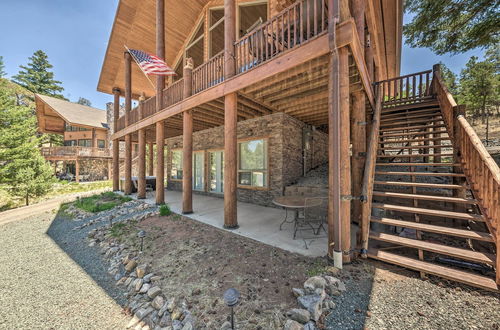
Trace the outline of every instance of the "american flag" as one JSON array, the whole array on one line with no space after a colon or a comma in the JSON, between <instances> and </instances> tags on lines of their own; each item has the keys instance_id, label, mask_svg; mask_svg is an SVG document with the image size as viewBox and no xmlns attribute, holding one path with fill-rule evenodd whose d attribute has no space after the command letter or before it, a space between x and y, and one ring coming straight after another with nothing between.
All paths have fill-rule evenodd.
<instances>
[{"instance_id":1,"label":"american flag","mask_svg":"<svg viewBox=\"0 0 500 330\"><path fill-rule=\"evenodd\" d=\"M172 75L176 75L175 71L167 65L164 61L157 57L139 50L129 49L130 54L131 54L144 73L148 75L165 75L169 76Z\"/></svg>"}]
</instances>

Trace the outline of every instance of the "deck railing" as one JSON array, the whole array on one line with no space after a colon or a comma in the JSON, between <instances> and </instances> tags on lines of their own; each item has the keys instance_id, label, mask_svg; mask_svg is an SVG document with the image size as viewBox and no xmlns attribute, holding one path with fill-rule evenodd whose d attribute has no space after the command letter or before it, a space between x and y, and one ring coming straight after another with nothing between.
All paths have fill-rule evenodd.
<instances>
[{"instance_id":1,"label":"deck railing","mask_svg":"<svg viewBox=\"0 0 500 330\"><path fill-rule=\"evenodd\" d=\"M183 100L184 97L183 92L184 83L184 79L180 79L169 86L163 90L163 101L162 108L164 108L175 104Z\"/></svg>"},{"instance_id":2,"label":"deck railing","mask_svg":"<svg viewBox=\"0 0 500 330\"><path fill-rule=\"evenodd\" d=\"M464 116L462 112L451 94L448 90L441 76L439 66L434 66L434 77L432 83L432 90L435 94L439 102L442 114L449 134L456 150L455 154L457 159L461 164L471 189L486 220L488 227L496 240L497 252L496 275L496 281L500 286L500 235L499 231L500 221L500 169L486 149L481 140Z\"/></svg>"},{"instance_id":3,"label":"deck railing","mask_svg":"<svg viewBox=\"0 0 500 330\"><path fill-rule=\"evenodd\" d=\"M98 158L105 157L111 157L111 153L109 149L105 148L82 147L78 146L59 146L57 147L42 147L41 152L44 157L94 157Z\"/></svg>"},{"instance_id":4,"label":"deck railing","mask_svg":"<svg viewBox=\"0 0 500 330\"><path fill-rule=\"evenodd\" d=\"M384 107L398 106L413 103L422 102L432 98L431 89L431 79L433 71L431 70L424 71L397 77L378 82L381 86L384 94L383 103Z\"/></svg>"},{"instance_id":5,"label":"deck railing","mask_svg":"<svg viewBox=\"0 0 500 330\"><path fill-rule=\"evenodd\" d=\"M192 75L192 90L194 94L198 93L204 90L223 82L224 78L224 52L222 51L203 64L197 68L193 70Z\"/></svg>"},{"instance_id":6,"label":"deck railing","mask_svg":"<svg viewBox=\"0 0 500 330\"><path fill-rule=\"evenodd\" d=\"M288 50L299 46L305 42L310 40L326 32L328 25L328 16L326 0L302 0L285 9L268 21L256 27L240 39L235 44L235 53L236 57L237 73L243 73L267 61Z\"/></svg>"}]
</instances>

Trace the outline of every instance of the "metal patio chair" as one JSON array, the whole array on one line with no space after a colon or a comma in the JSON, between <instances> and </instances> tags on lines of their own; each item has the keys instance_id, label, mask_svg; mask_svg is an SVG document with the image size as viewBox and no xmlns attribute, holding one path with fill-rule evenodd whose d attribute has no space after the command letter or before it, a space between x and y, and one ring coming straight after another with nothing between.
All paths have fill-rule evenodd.
<instances>
[{"instance_id":1,"label":"metal patio chair","mask_svg":"<svg viewBox=\"0 0 500 330\"><path fill-rule=\"evenodd\" d=\"M328 197L306 197L305 202L305 206L303 212L303 217L297 217L294 226L294 233L293 237L295 240L298 231L311 231L316 236L320 234L321 228L326 232L324 225L327 221L328 205Z\"/></svg>"}]
</instances>

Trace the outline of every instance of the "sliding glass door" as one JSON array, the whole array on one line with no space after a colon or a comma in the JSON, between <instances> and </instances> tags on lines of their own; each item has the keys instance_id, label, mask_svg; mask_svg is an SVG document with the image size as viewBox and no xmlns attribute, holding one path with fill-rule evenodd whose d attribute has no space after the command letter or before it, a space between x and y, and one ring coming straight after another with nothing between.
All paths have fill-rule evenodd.
<instances>
[{"instance_id":1,"label":"sliding glass door","mask_svg":"<svg viewBox=\"0 0 500 330\"><path fill-rule=\"evenodd\" d=\"M209 167L210 172L209 183L209 188L210 192L219 193L223 193L223 177L224 155L224 151L214 151L209 153L210 160Z\"/></svg>"}]
</instances>

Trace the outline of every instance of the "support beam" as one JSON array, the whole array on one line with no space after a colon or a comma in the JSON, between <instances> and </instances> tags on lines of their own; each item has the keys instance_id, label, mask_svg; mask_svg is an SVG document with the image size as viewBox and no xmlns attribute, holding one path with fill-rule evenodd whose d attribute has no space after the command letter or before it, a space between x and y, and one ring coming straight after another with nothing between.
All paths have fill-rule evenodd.
<instances>
[{"instance_id":1,"label":"support beam","mask_svg":"<svg viewBox=\"0 0 500 330\"><path fill-rule=\"evenodd\" d=\"M234 76L236 72L235 57L235 49L234 44L236 37L236 0L224 0L224 40L225 44L224 53L224 68L225 78L228 78Z\"/></svg>"},{"instance_id":2,"label":"support beam","mask_svg":"<svg viewBox=\"0 0 500 330\"><path fill-rule=\"evenodd\" d=\"M341 130L340 135L340 183L341 203L340 207L341 219L341 242L343 263L347 263L351 261L351 237L350 233L351 219L351 170L350 147L350 120L349 83L348 50L347 46L338 50L339 56L339 99L340 121Z\"/></svg>"},{"instance_id":3,"label":"support beam","mask_svg":"<svg viewBox=\"0 0 500 330\"><path fill-rule=\"evenodd\" d=\"M138 188L137 199L146 199L146 133L145 129L140 129L138 132L138 183L137 190Z\"/></svg>"},{"instance_id":4,"label":"support beam","mask_svg":"<svg viewBox=\"0 0 500 330\"><path fill-rule=\"evenodd\" d=\"M155 143L151 142L149 143L148 144L148 175L150 176L154 176L154 144Z\"/></svg>"},{"instance_id":5,"label":"support beam","mask_svg":"<svg viewBox=\"0 0 500 330\"><path fill-rule=\"evenodd\" d=\"M224 137L224 204L224 227L228 229L233 229L238 228L237 215L237 93L233 93L225 96L225 114Z\"/></svg>"},{"instance_id":6,"label":"support beam","mask_svg":"<svg viewBox=\"0 0 500 330\"><path fill-rule=\"evenodd\" d=\"M165 200L164 171L165 173L164 164L165 127L165 120L156 121L156 134L157 156L156 185L156 204L164 204ZM156 0L156 55L161 59L165 59L165 0ZM160 112L163 107L162 101L163 99L162 95L165 84L165 76L157 75L156 94L156 112Z\"/></svg>"},{"instance_id":7,"label":"support beam","mask_svg":"<svg viewBox=\"0 0 500 330\"><path fill-rule=\"evenodd\" d=\"M127 51L124 56L125 56L125 125L127 128L130 124L130 114L132 106L132 97L131 64L132 57ZM132 149L131 134L127 134L125 137L125 184L124 191L125 195L130 195L132 192Z\"/></svg>"},{"instance_id":8,"label":"support beam","mask_svg":"<svg viewBox=\"0 0 500 330\"><path fill-rule=\"evenodd\" d=\"M192 183L193 171L192 173L193 161L193 110L189 110L184 112L183 113L183 180L182 184L183 190L183 205L182 210L183 214L188 214L193 213L192 192L193 187ZM184 68L183 77L184 75L184 96L188 97L192 95L192 80L193 60L190 58Z\"/></svg>"},{"instance_id":9,"label":"support beam","mask_svg":"<svg viewBox=\"0 0 500 330\"><path fill-rule=\"evenodd\" d=\"M336 34L335 30L339 17L339 10L338 1L332 0L328 1L329 14L328 37L330 53L329 64L328 99L328 147L329 169L329 184L328 223L328 257L332 258L336 267L342 268L341 235L340 196L340 129L339 78L339 56L336 41Z\"/></svg>"},{"instance_id":10,"label":"support beam","mask_svg":"<svg viewBox=\"0 0 500 330\"><path fill-rule=\"evenodd\" d=\"M119 140L113 140L112 143L113 167L113 191L119 191L119 175L120 177L119 168ZM120 89L114 87L113 92L114 97L113 112L113 132L116 133L118 129L118 123L120 104Z\"/></svg>"},{"instance_id":11,"label":"support beam","mask_svg":"<svg viewBox=\"0 0 500 330\"><path fill-rule=\"evenodd\" d=\"M79 183L80 181L80 164L78 159L76 159L75 164L75 182Z\"/></svg>"}]
</instances>

